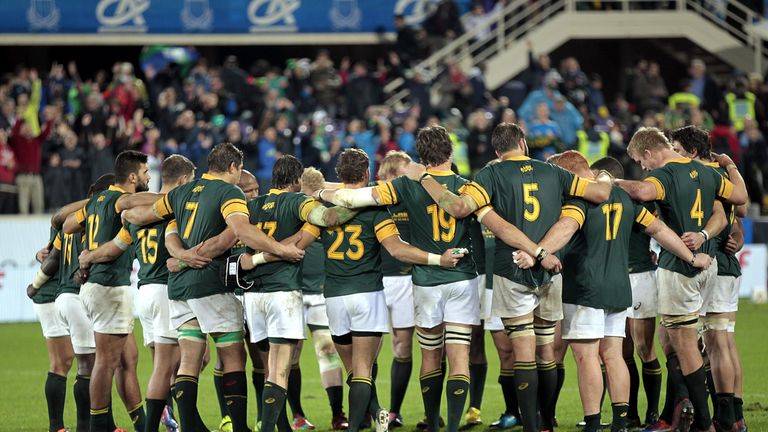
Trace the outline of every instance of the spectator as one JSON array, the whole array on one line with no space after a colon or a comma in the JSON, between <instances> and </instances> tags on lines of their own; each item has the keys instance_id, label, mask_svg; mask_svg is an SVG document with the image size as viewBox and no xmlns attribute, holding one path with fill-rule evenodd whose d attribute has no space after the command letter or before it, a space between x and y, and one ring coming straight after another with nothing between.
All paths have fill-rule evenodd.
<instances>
[{"instance_id":1,"label":"spectator","mask_svg":"<svg viewBox=\"0 0 768 432\"><path fill-rule=\"evenodd\" d=\"M418 157L415 145L416 134L418 127L418 120L412 116L404 121L398 137L398 145L399 149L407 153L414 161L418 161Z\"/></svg>"},{"instance_id":2,"label":"spectator","mask_svg":"<svg viewBox=\"0 0 768 432\"><path fill-rule=\"evenodd\" d=\"M160 138L160 133L158 128L152 126L147 129L145 134L146 138L140 150L149 156L147 163L150 174L149 191L154 192L158 192L161 188L162 184L161 173L161 167L164 156L161 151Z\"/></svg>"},{"instance_id":3,"label":"spectator","mask_svg":"<svg viewBox=\"0 0 768 432\"><path fill-rule=\"evenodd\" d=\"M562 94L556 89L561 81L560 74L556 71L551 71L546 78L544 87L538 90L531 91L523 102L518 111L518 116L527 123L531 123L536 113L537 106L542 103L546 104L550 110L554 108L554 99Z\"/></svg>"},{"instance_id":4,"label":"spectator","mask_svg":"<svg viewBox=\"0 0 768 432\"><path fill-rule=\"evenodd\" d=\"M346 133L343 137L343 148L357 148L363 150L368 156L371 163L370 169L371 173L371 178L375 178L374 163L376 156L377 144L374 140L374 132L370 130L365 129L361 120L353 119L348 124Z\"/></svg>"},{"instance_id":5,"label":"spectator","mask_svg":"<svg viewBox=\"0 0 768 432\"><path fill-rule=\"evenodd\" d=\"M706 74L706 65L701 59L693 59L690 66L689 71L691 79L691 92L699 98L701 108L708 111L719 109L722 97L719 87L715 81Z\"/></svg>"},{"instance_id":6,"label":"spectator","mask_svg":"<svg viewBox=\"0 0 768 432\"><path fill-rule=\"evenodd\" d=\"M764 185L768 182L768 146L763 134L757 126L755 122L750 120L746 122L744 131L740 137L740 143L744 157L744 166L742 167L751 202L760 203L762 209L761 213L765 214L768 208L766 208L765 189Z\"/></svg>"},{"instance_id":7,"label":"spectator","mask_svg":"<svg viewBox=\"0 0 768 432\"><path fill-rule=\"evenodd\" d=\"M10 129L16 121L15 104L14 100L11 98L5 98L0 105L0 129Z\"/></svg>"},{"instance_id":8,"label":"spectator","mask_svg":"<svg viewBox=\"0 0 768 432\"><path fill-rule=\"evenodd\" d=\"M470 42L473 44L482 43L489 39L491 34L491 28L489 20L489 14L486 14L483 4L476 0L472 5L469 13L462 18L464 29L468 32L476 31L477 32Z\"/></svg>"},{"instance_id":9,"label":"spectator","mask_svg":"<svg viewBox=\"0 0 768 432\"><path fill-rule=\"evenodd\" d=\"M482 110L477 110L471 114L468 120L469 126L469 134L467 138L467 143L471 169L473 173L484 167L489 161L495 159L496 155L492 145L491 146L492 125L491 121L492 115Z\"/></svg>"},{"instance_id":10,"label":"spectator","mask_svg":"<svg viewBox=\"0 0 768 432\"><path fill-rule=\"evenodd\" d=\"M649 110L658 111L663 110L664 105L669 95L667 88L663 79L660 74L660 68L658 62L649 62L646 73L636 78L636 90L638 109L641 113Z\"/></svg>"},{"instance_id":11,"label":"spectator","mask_svg":"<svg viewBox=\"0 0 768 432\"><path fill-rule=\"evenodd\" d=\"M550 58L547 54L543 53L536 57L534 57L533 46L530 40L526 40L526 44L528 51L528 58L529 64L528 68L524 73L527 77L526 82L529 91L540 90L545 84L545 79L549 74L551 70L551 62Z\"/></svg>"},{"instance_id":12,"label":"spectator","mask_svg":"<svg viewBox=\"0 0 768 432\"><path fill-rule=\"evenodd\" d=\"M574 57L567 57L562 61L560 72L562 79L560 90L574 105L580 105L586 102L588 91L589 81L585 73L582 71L578 62Z\"/></svg>"},{"instance_id":13,"label":"spectator","mask_svg":"<svg viewBox=\"0 0 768 432\"><path fill-rule=\"evenodd\" d=\"M41 82L35 69L29 70L29 78L31 83L30 92L23 91L18 95L16 104L19 115L24 121L29 129L30 136L38 136L41 132L38 116L40 110L42 86Z\"/></svg>"},{"instance_id":14,"label":"spectator","mask_svg":"<svg viewBox=\"0 0 768 432\"><path fill-rule=\"evenodd\" d=\"M450 40L452 40L463 33L458 6L454 0L440 0L432 14L425 21L424 26L429 36L431 51L434 52L441 48Z\"/></svg>"},{"instance_id":15,"label":"spectator","mask_svg":"<svg viewBox=\"0 0 768 432\"><path fill-rule=\"evenodd\" d=\"M79 199L86 194L86 183L83 178L82 171L83 166L87 163L85 150L80 146L78 146L78 139L75 133L68 129L63 137L64 146L59 152L61 163L61 167L63 171L64 183L68 186L63 196L65 203L75 201ZM52 204L50 208L56 208Z\"/></svg>"},{"instance_id":16,"label":"spectator","mask_svg":"<svg viewBox=\"0 0 768 432\"><path fill-rule=\"evenodd\" d=\"M68 197L70 188L67 183L67 174L66 170L61 163L61 157L59 153L52 153L48 161L48 165L45 171L44 182L44 187L46 199L48 206L46 210L51 211L60 207L70 202Z\"/></svg>"},{"instance_id":17,"label":"spectator","mask_svg":"<svg viewBox=\"0 0 768 432\"><path fill-rule=\"evenodd\" d=\"M549 156L562 150L561 139L562 135L559 126L550 119L550 112L546 103L541 103L536 106L536 117L530 122L526 140L527 140L531 157L536 159L545 160Z\"/></svg>"},{"instance_id":18,"label":"spectator","mask_svg":"<svg viewBox=\"0 0 768 432\"><path fill-rule=\"evenodd\" d=\"M743 131L745 126L745 121L749 119L759 121L758 119L763 118L764 108L761 102L757 99L756 95L749 90L746 78L737 78L733 84L733 90L725 95L725 105L730 123L733 125L735 132L739 133Z\"/></svg>"},{"instance_id":19,"label":"spectator","mask_svg":"<svg viewBox=\"0 0 768 432\"><path fill-rule=\"evenodd\" d=\"M6 130L0 127L0 214L8 214L17 213L17 195L16 197L17 188L15 184L16 162L14 153L8 142Z\"/></svg>"},{"instance_id":20,"label":"spectator","mask_svg":"<svg viewBox=\"0 0 768 432\"><path fill-rule=\"evenodd\" d=\"M385 157L388 152L400 150L396 142L392 136L390 125L386 123L380 123L378 126L378 135L374 136L374 141L377 147L376 152L376 157L375 161L374 172L378 173L381 160Z\"/></svg>"},{"instance_id":21,"label":"spectator","mask_svg":"<svg viewBox=\"0 0 768 432\"><path fill-rule=\"evenodd\" d=\"M419 44L417 40L415 32L407 23L404 15L399 14L395 16L394 23L397 34L395 46L395 51L402 62L407 65L411 64L411 62L419 59Z\"/></svg>"},{"instance_id":22,"label":"spectator","mask_svg":"<svg viewBox=\"0 0 768 432\"><path fill-rule=\"evenodd\" d=\"M607 107L607 105L603 91L603 82L601 76L598 74L593 74L590 78L590 87L589 85L587 100L588 110L590 114L596 114L601 107Z\"/></svg>"},{"instance_id":23,"label":"spectator","mask_svg":"<svg viewBox=\"0 0 768 432\"><path fill-rule=\"evenodd\" d=\"M90 137L88 145L88 157L90 169L90 181L92 183L102 175L112 172L113 168L115 155L111 147L107 145L106 137L101 133L97 133Z\"/></svg>"},{"instance_id":24,"label":"spectator","mask_svg":"<svg viewBox=\"0 0 768 432\"><path fill-rule=\"evenodd\" d=\"M737 136L734 132L732 127L729 123L727 117L721 116L715 120L715 125L709 135L712 151L715 153L724 153L729 155L736 165L741 165L741 148Z\"/></svg>"},{"instance_id":25,"label":"spectator","mask_svg":"<svg viewBox=\"0 0 768 432\"><path fill-rule=\"evenodd\" d=\"M33 132L33 127L23 118L18 118L11 132L10 144L16 156L18 167L16 178L16 183L18 187L18 196L19 210L21 214L29 214L31 204L32 213L38 214L44 212L44 198L43 181L41 175L42 153L42 145L52 131L54 113L52 107L45 109L45 124L43 129L37 136Z\"/></svg>"},{"instance_id":26,"label":"spectator","mask_svg":"<svg viewBox=\"0 0 768 432\"><path fill-rule=\"evenodd\" d=\"M337 115L337 105L338 91L341 85L341 81L327 50L323 49L318 52L317 57L311 66L311 70L310 77L315 99L319 108L325 110L334 119Z\"/></svg>"},{"instance_id":27,"label":"spectator","mask_svg":"<svg viewBox=\"0 0 768 432\"><path fill-rule=\"evenodd\" d=\"M258 180L261 193L267 193L271 186L272 168L275 162L281 155L277 152L276 141L277 135L274 127L265 128L262 138L258 142L258 157L259 163L258 168L254 173Z\"/></svg>"},{"instance_id":28,"label":"spectator","mask_svg":"<svg viewBox=\"0 0 768 432\"><path fill-rule=\"evenodd\" d=\"M366 65L362 62L357 62L354 66L352 75L346 87L347 114L349 118L364 118L368 107L379 103L381 98L379 90L381 86L374 78L370 76Z\"/></svg>"},{"instance_id":29,"label":"spectator","mask_svg":"<svg viewBox=\"0 0 768 432\"><path fill-rule=\"evenodd\" d=\"M550 113L550 117L558 126L560 130L562 144L567 148L572 148L575 146L577 137L576 132L581 129L584 122L584 118L575 107L561 95L555 97L554 108Z\"/></svg>"}]
</instances>

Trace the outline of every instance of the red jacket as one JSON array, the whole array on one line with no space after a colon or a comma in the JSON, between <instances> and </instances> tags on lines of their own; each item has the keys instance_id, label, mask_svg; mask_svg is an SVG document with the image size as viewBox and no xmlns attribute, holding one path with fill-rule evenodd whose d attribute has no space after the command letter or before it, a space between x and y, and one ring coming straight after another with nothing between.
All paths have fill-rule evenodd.
<instances>
[{"instance_id":1,"label":"red jacket","mask_svg":"<svg viewBox=\"0 0 768 432\"><path fill-rule=\"evenodd\" d=\"M14 153L10 146L5 143L0 142L0 184L13 184L15 179L16 163Z\"/></svg>"},{"instance_id":2,"label":"red jacket","mask_svg":"<svg viewBox=\"0 0 768 432\"><path fill-rule=\"evenodd\" d=\"M737 165L740 164L741 148L737 137L729 125L724 125L716 124L710 133L710 142L715 152L724 152L727 142L728 154Z\"/></svg>"},{"instance_id":3,"label":"red jacket","mask_svg":"<svg viewBox=\"0 0 768 432\"><path fill-rule=\"evenodd\" d=\"M23 174L27 173L40 174L41 170L42 156L42 145L52 131L52 121L46 122L40 135L34 138L28 139L20 134L22 122L21 118L13 125L9 142L16 156L18 174Z\"/></svg>"}]
</instances>

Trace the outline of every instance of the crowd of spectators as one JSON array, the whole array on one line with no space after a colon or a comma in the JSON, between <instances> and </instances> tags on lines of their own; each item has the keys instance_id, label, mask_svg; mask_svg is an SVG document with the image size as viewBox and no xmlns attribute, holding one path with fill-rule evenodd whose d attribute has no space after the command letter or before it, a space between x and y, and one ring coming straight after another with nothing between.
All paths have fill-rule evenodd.
<instances>
[{"instance_id":1,"label":"crowd of spectators","mask_svg":"<svg viewBox=\"0 0 768 432\"><path fill-rule=\"evenodd\" d=\"M399 39L388 56L372 64L347 58L334 59L322 48L312 58L290 59L282 66L261 61L244 66L232 55L221 64L209 64L204 58L186 67L174 64L159 70L147 65L139 72L131 62L118 63L89 77L81 76L75 63L55 63L45 72L22 66L0 78L0 213L41 213L82 197L91 181L111 170L115 155L126 149L140 150L150 155L151 190L159 190L161 160L170 153L187 155L204 173L208 149L220 142L231 142L245 152L245 168L257 175L263 191L269 188L272 164L281 154L295 154L305 165L318 167L330 181L336 179L333 168L342 149L360 147L371 157L373 175L379 160L390 150L403 150L416 159L415 136L421 126L440 124L447 128L454 143L455 164L460 174L468 176L496 157L489 137L498 122L517 122L525 127L532 157L543 158L554 152L575 148L593 158L607 153L626 161L631 176L638 176L637 167L626 159L625 145L639 126L656 126L667 129L693 123L711 131L715 151L729 153L745 172L753 202L763 202L763 175L768 176L768 149L764 138L768 93L762 77L735 75L727 82L717 83L707 74L704 62L695 59L690 65L690 77L680 84L667 82L657 62L641 60L623 72L622 89L616 94L604 94L600 75L584 73L575 57L567 57L556 66L546 54L535 55L530 45L529 66L520 78L491 93L485 87L482 67L466 72L449 60L442 74L432 77L414 65L429 51L429 40L454 37L464 29L450 0L443 0L434 16L426 21L427 37L406 26L403 17L396 17ZM406 110L395 110L385 105L384 85L395 77L405 78L410 94ZM476 13L497 7L480 3Z\"/></svg>"}]
</instances>

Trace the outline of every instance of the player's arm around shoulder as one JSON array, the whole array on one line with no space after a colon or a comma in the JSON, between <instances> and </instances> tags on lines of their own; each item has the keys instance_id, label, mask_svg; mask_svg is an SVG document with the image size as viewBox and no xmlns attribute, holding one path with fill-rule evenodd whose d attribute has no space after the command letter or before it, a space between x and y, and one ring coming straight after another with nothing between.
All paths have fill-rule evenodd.
<instances>
[{"instance_id":1,"label":"player's arm around shoulder","mask_svg":"<svg viewBox=\"0 0 768 432\"><path fill-rule=\"evenodd\" d=\"M72 234L76 233L83 232L86 219L87 215L85 205L83 205L77 210L69 214L66 218L63 225L62 229L65 234Z\"/></svg>"},{"instance_id":2,"label":"player's arm around shoulder","mask_svg":"<svg viewBox=\"0 0 768 432\"><path fill-rule=\"evenodd\" d=\"M684 242L661 220L651 215L644 222L636 221L645 227L645 233L658 242L661 247L675 255L682 260L697 268L707 268L711 262L712 258L708 255L703 253L697 253L690 251Z\"/></svg>"},{"instance_id":3,"label":"player's arm around shoulder","mask_svg":"<svg viewBox=\"0 0 768 432\"><path fill-rule=\"evenodd\" d=\"M614 179L614 184L628 193L633 200L644 202L654 201L656 200L663 199L663 192L660 192L661 185L655 178L649 178L642 181L618 179Z\"/></svg>"},{"instance_id":4,"label":"player's arm around shoulder","mask_svg":"<svg viewBox=\"0 0 768 432\"><path fill-rule=\"evenodd\" d=\"M511 247L527 253L534 257L539 246L531 240L520 230L517 227L501 217L491 206L486 206L475 212L477 220L488 228L494 234L496 238L502 241Z\"/></svg>"},{"instance_id":5,"label":"player's arm around shoulder","mask_svg":"<svg viewBox=\"0 0 768 432\"><path fill-rule=\"evenodd\" d=\"M478 184L474 182L468 182L460 188L458 195L445 188L427 172L425 166L417 163L410 163L406 171L406 175L410 180L418 182L436 203L442 209L455 218L461 219L469 216L478 209L490 204L490 199L487 192Z\"/></svg>"},{"instance_id":6,"label":"player's arm around shoulder","mask_svg":"<svg viewBox=\"0 0 768 432\"><path fill-rule=\"evenodd\" d=\"M137 192L139 193L125 194L120 197L115 204L116 211L119 212L140 206L150 206L166 195L162 194L150 192Z\"/></svg>"},{"instance_id":7,"label":"player's arm around shoulder","mask_svg":"<svg viewBox=\"0 0 768 432\"><path fill-rule=\"evenodd\" d=\"M62 207L58 210L54 214L51 219L51 224L54 228L58 230L62 230L64 224L69 215L85 207L89 199L83 199L66 205Z\"/></svg>"},{"instance_id":8,"label":"player's arm around shoulder","mask_svg":"<svg viewBox=\"0 0 768 432\"><path fill-rule=\"evenodd\" d=\"M730 203L739 206L746 204L749 198L745 183L736 165L728 155L722 154L714 154L714 158L727 173L728 179L722 177L718 195Z\"/></svg>"},{"instance_id":9,"label":"player's arm around shoulder","mask_svg":"<svg viewBox=\"0 0 768 432\"><path fill-rule=\"evenodd\" d=\"M576 194L572 195L583 198L587 201L597 204L605 202L609 199L613 183L612 177L606 171L601 171L596 178L595 181L591 181L575 176L574 182L576 183ZM583 193L581 193L582 183L583 185Z\"/></svg>"},{"instance_id":10,"label":"player's arm around shoulder","mask_svg":"<svg viewBox=\"0 0 768 432\"><path fill-rule=\"evenodd\" d=\"M123 227L118 233L115 238L93 250L84 249L79 256L80 269L88 269L91 265L101 263L112 262L125 252L133 242L133 238L127 228Z\"/></svg>"}]
</instances>

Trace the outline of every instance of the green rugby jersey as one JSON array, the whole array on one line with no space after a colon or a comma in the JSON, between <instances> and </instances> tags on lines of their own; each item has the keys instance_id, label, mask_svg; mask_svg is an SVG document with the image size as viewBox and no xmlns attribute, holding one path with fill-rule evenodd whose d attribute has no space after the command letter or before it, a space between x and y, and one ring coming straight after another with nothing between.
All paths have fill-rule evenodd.
<instances>
[{"instance_id":1,"label":"green rugby jersey","mask_svg":"<svg viewBox=\"0 0 768 432\"><path fill-rule=\"evenodd\" d=\"M472 247L469 232L470 218L457 220L438 206L420 184L403 176L389 182L380 183L376 187L381 204L392 205L401 203L406 207L409 218L411 244L424 251L441 255L449 248L465 248L471 251ZM476 278L477 272L471 253L460 260L455 268L421 265L413 265L412 284L420 286L436 286ZM428 170L432 177L453 193L462 193L469 181L449 171Z\"/></svg>"},{"instance_id":2,"label":"green rugby jersey","mask_svg":"<svg viewBox=\"0 0 768 432\"><path fill-rule=\"evenodd\" d=\"M486 262L485 239L483 233L483 228L480 223L476 221L475 217L470 217L470 226L469 230L472 247L472 257L475 263L478 275L486 274Z\"/></svg>"},{"instance_id":3,"label":"green rugby jersey","mask_svg":"<svg viewBox=\"0 0 768 432\"><path fill-rule=\"evenodd\" d=\"M392 257L386 249L381 249L381 255L382 269L384 277L391 276L400 276L411 275L412 271L413 265L408 263L403 263ZM398 229L401 239L410 243L410 233L409 218L407 210L403 204L399 204L388 206L388 210Z\"/></svg>"},{"instance_id":4,"label":"green rugby jersey","mask_svg":"<svg viewBox=\"0 0 768 432\"><path fill-rule=\"evenodd\" d=\"M168 285L169 273L165 262L171 257L165 246L165 236L169 221L164 220L143 227L132 224L125 226L118 235L125 244L132 244L131 249L139 263L138 279L138 286L153 284Z\"/></svg>"},{"instance_id":5,"label":"green rugby jersey","mask_svg":"<svg viewBox=\"0 0 768 432\"><path fill-rule=\"evenodd\" d=\"M381 263L380 243L387 238L398 234L397 227L388 212L378 208L370 207L362 210L345 224L334 227L323 229L321 235L322 243L325 250L325 257L326 281L324 289L325 298L383 290Z\"/></svg>"},{"instance_id":6,"label":"green rugby jersey","mask_svg":"<svg viewBox=\"0 0 768 432\"><path fill-rule=\"evenodd\" d=\"M661 217L672 230L679 235L688 232L698 232L704 228L712 213L714 200L718 198L729 199L732 193L733 184L711 168L698 163L693 163L687 157L669 161L662 167L651 171L644 181L652 183L656 190L656 199ZM697 274L700 270L681 260L674 255L662 249L659 259L659 267L691 277ZM716 245L710 241L703 244L699 251L715 257Z\"/></svg>"},{"instance_id":7,"label":"green rugby jersey","mask_svg":"<svg viewBox=\"0 0 768 432\"><path fill-rule=\"evenodd\" d=\"M94 250L101 245L110 241L116 236L122 227L122 219L117 207L118 200L128 193L117 186L112 185L107 189L95 195L89 200L84 209L78 212L77 220L84 225L86 241L85 247L90 250ZM95 264L90 267L88 282L95 283L105 286L125 286L130 285L130 277L132 270L133 255L129 253L123 253L112 262Z\"/></svg>"},{"instance_id":8,"label":"green rugby jersey","mask_svg":"<svg viewBox=\"0 0 768 432\"><path fill-rule=\"evenodd\" d=\"M716 245L716 256L718 267L718 276L729 276L738 277L742 275L740 264L736 256L725 251L725 245L736 221L736 207L732 204L723 201L722 203L727 217L728 224L718 236L714 238ZM704 165L711 167L724 177L730 180L728 172L715 162L711 162Z\"/></svg>"},{"instance_id":9,"label":"green rugby jersey","mask_svg":"<svg viewBox=\"0 0 768 432\"><path fill-rule=\"evenodd\" d=\"M228 183L221 179L206 173L201 178L175 188L153 205L155 213L166 220L175 219L177 223L178 233L185 248L190 248L221 233L227 227L225 218L236 214L249 215L243 192L236 186ZM219 280L219 268L226 258L226 253L212 261L202 269L187 268L177 273L171 273L168 280L169 298L173 300L184 300L204 297L229 291Z\"/></svg>"},{"instance_id":10,"label":"green rugby jersey","mask_svg":"<svg viewBox=\"0 0 768 432\"><path fill-rule=\"evenodd\" d=\"M481 209L490 204L501 217L518 228L534 242L539 243L551 226L558 220L565 197L583 197L589 182L557 166L523 156L506 157L498 163L484 167L479 171L474 180L465 190L465 194L471 197ZM521 269L513 263L512 257L513 249L502 241L496 241L493 272L516 283L531 287L539 286L549 281L552 276L539 265L531 269Z\"/></svg>"},{"instance_id":11,"label":"green rugby jersey","mask_svg":"<svg viewBox=\"0 0 768 432\"><path fill-rule=\"evenodd\" d=\"M53 275L50 279L43 284L32 299L34 303L39 304L51 303L51 302L55 301L57 290L58 292L60 282L58 273ZM50 229L48 247L55 247L58 231L52 227Z\"/></svg>"},{"instance_id":12,"label":"green rugby jersey","mask_svg":"<svg viewBox=\"0 0 768 432\"><path fill-rule=\"evenodd\" d=\"M302 290L303 294L323 294L325 282L325 253L322 243L315 241L305 251L302 268Z\"/></svg>"},{"instance_id":13,"label":"green rugby jersey","mask_svg":"<svg viewBox=\"0 0 768 432\"><path fill-rule=\"evenodd\" d=\"M651 237L646 234L642 230L634 229L631 235L629 247L629 258L628 265L629 273L639 273L651 271L656 271L657 265L651 260L650 249L650 243ZM641 203L649 212L656 214L656 207L654 203Z\"/></svg>"},{"instance_id":14,"label":"green rugby jersey","mask_svg":"<svg viewBox=\"0 0 768 432\"><path fill-rule=\"evenodd\" d=\"M568 200L562 208L562 215L574 219L579 223L580 229L574 234L563 255L563 284L562 299L564 303L575 304L600 309L612 310L625 309L632 305L632 296L628 270L629 248L632 232L637 224L644 228L650 225L656 218L642 205L632 200L626 192L617 187L613 187L608 201L601 204L593 204L580 199Z\"/></svg>"},{"instance_id":15,"label":"green rugby jersey","mask_svg":"<svg viewBox=\"0 0 768 432\"><path fill-rule=\"evenodd\" d=\"M53 246L61 251L58 274L59 280L59 288L56 295L67 293L79 294L80 286L75 282L74 278L76 273L79 269L79 256L83 249L83 245L85 238L82 233L66 234L60 232Z\"/></svg>"},{"instance_id":16,"label":"green rugby jersey","mask_svg":"<svg viewBox=\"0 0 768 432\"><path fill-rule=\"evenodd\" d=\"M271 188L269 193L258 197L248 203L251 224L255 225L270 237L280 242L302 230L306 231L316 238L320 235L319 228L305 222L311 210L321 204L314 199L300 192L288 192ZM253 291L269 292L301 290L302 262L275 261L257 266L243 276L244 280L256 282Z\"/></svg>"}]
</instances>

